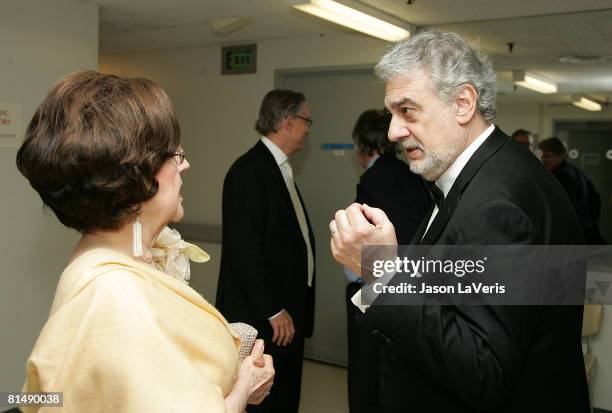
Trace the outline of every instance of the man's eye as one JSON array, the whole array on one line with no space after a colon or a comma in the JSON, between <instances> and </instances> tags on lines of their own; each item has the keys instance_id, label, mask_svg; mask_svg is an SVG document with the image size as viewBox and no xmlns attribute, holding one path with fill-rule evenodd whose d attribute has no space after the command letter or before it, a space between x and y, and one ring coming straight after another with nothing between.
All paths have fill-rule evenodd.
<instances>
[{"instance_id":1,"label":"man's eye","mask_svg":"<svg viewBox=\"0 0 612 413\"><path fill-rule=\"evenodd\" d=\"M401 106L400 111L402 114L406 114L410 112L411 110L411 108L407 107L402 107Z\"/></svg>"}]
</instances>

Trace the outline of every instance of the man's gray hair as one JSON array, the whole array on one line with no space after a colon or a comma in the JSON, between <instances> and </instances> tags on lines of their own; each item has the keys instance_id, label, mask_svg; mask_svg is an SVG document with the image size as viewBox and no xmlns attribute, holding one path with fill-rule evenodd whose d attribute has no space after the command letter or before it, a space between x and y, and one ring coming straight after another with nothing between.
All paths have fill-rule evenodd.
<instances>
[{"instance_id":1,"label":"man's gray hair","mask_svg":"<svg viewBox=\"0 0 612 413\"><path fill-rule=\"evenodd\" d=\"M394 44L375 67L375 72L384 82L400 76L409 76L419 69L423 69L431 77L434 87L434 91L440 99L448 103L457 97L462 85L469 83L475 88L478 94L478 111L485 120L492 122L496 114L496 97L497 91L496 76L489 58L483 53L473 48L462 38L458 35L453 33L445 33L434 30L426 30L417 33L404 40Z\"/></svg>"}]
</instances>

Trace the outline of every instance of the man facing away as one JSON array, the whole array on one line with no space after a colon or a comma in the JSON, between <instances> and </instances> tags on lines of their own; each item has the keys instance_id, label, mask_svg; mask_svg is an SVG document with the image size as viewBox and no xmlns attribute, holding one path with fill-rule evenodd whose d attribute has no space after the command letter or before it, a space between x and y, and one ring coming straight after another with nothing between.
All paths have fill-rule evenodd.
<instances>
[{"instance_id":1,"label":"man facing away","mask_svg":"<svg viewBox=\"0 0 612 413\"><path fill-rule=\"evenodd\" d=\"M423 245L486 245L497 244L570 245L584 243L576 216L563 190L538 160L513 141L492 123L495 116L496 76L487 58L473 49L459 35L424 30L393 46L377 65L376 72L386 83L385 105L392 115L389 139L400 144L409 159L411 170L437 185L436 205L412 242ZM365 309L364 317L380 339L380 390L378 411L386 412L413 410L420 412L587 412L589 407L581 344L582 306L429 305L424 299L420 305L384 306L375 304ZM338 211L330 224L332 253L339 262L361 273L360 253L362 245L397 245L394 227L382 211L365 205L353 204L345 210Z\"/></svg>"},{"instance_id":2,"label":"man facing away","mask_svg":"<svg viewBox=\"0 0 612 413\"><path fill-rule=\"evenodd\" d=\"M411 171L407 164L397 157L397 144L390 142L387 138L391 117L388 111L376 109L363 111L355 124L352 134L359 163L365 170L356 188L356 203L365 204L381 209L388 217L395 227L399 244L409 244L432 205L432 201L423 179ZM349 409L351 413L369 413L376 410L376 400L373 389L377 387L378 378L376 375L378 370L376 341L369 331L361 326L361 313L351 301L352 296L362 287L360 278L345 268L346 275L350 282L346 289L347 312L348 354L348 395Z\"/></svg>"},{"instance_id":3,"label":"man facing away","mask_svg":"<svg viewBox=\"0 0 612 413\"><path fill-rule=\"evenodd\" d=\"M222 255L216 304L225 317L232 322L242 321L254 326L265 341L266 351L273 356L276 375L271 393L260 406L249 406L249 412L297 412L299 404L304 340L312 335L314 319L314 238L304 203L295 182L288 156L304 148L304 142L312 123L309 106L303 94L287 90L271 90L263 99L255 128L262 136L256 145L235 161L225 177L222 202Z\"/></svg>"}]
</instances>

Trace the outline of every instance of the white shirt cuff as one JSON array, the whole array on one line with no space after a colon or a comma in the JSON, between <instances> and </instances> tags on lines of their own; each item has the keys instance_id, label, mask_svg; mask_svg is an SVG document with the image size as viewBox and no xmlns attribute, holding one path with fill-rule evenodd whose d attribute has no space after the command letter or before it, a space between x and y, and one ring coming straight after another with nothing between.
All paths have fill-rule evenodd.
<instances>
[{"instance_id":1,"label":"white shirt cuff","mask_svg":"<svg viewBox=\"0 0 612 413\"><path fill-rule=\"evenodd\" d=\"M277 317L284 311L286 310L282 309L281 311L272 316L268 318L268 321L270 321Z\"/></svg>"},{"instance_id":2,"label":"white shirt cuff","mask_svg":"<svg viewBox=\"0 0 612 413\"><path fill-rule=\"evenodd\" d=\"M396 273L395 271L385 273L383 276L378 278L372 283L364 286L358 291L355 293L351 299L352 303L364 314L371 304L362 304L362 292L365 288L365 292L369 297L369 302L372 303L376 298L379 294L374 292L373 287L374 283L379 283L383 285L388 284Z\"/></svg>"}]
</instances>

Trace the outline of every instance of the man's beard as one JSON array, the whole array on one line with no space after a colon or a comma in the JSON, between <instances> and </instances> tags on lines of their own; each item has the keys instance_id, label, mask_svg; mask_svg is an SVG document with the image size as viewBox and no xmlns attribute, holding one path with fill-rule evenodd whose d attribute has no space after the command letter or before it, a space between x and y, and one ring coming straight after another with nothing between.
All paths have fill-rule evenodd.
<instances>
[{"instance_id":1,"label":"man's beard","mask_svg":"<svg viewBox=\"0 0 612 413\"><path fill-rule=\"evenodd\" d=\"M420 143L413 139L409 138L399 141L400 149L407 149L418 148L423 152L424 158L420 160L414 160L408 159L410 168L413 173L421 175L425 179L429 181L435 181L442 175L464 150L464 140L460 137L452 139L448 139L445 145L437 152L430 151L426 151Z\"/></svg>"}]
</instances>

